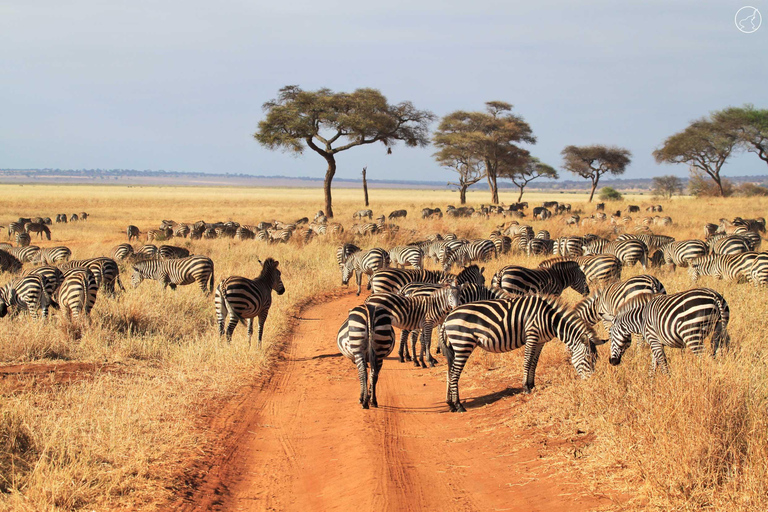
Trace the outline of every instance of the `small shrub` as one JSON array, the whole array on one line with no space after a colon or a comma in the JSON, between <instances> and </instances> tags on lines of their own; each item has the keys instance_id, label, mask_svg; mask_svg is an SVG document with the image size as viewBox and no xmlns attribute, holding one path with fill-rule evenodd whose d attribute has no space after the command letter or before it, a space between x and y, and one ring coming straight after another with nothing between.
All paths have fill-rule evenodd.
<instances>
[{"instance_id":1,"label":"small shrub","mask_svg":"<svg viewBox=\"0 0 768 512\"><path fill-rule=\"evenodd\" d=\"M620 201L624 199L621 193L611 187L602 187L599 193L599 199L602 201Z\"/></svg>"}]
</instances>

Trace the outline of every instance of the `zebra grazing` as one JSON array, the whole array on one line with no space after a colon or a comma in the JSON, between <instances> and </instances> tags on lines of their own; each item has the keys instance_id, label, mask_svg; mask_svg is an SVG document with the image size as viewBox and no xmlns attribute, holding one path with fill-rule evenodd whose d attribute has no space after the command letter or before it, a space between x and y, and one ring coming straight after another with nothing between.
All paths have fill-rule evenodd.
<instances>
[{"instance_id":1,"label":"zebra grazing","mask_svg":"<svg viewBox=\"0 0 768 512\"><path fill-rule=\"evenodd\" d=\"M342 284L346 286L349 282L351 276L355 273L357 288L357 295L361 294L362 277L364 273L369 276L367 289L371 289L371 283L373 274L379 270L389 267L390 263L390 256L386 250L379 248L373 248L366 251L356 252L348 256L346 261L341 268L342 276Z\"/></svg>"},{"instance_id":2,"label":"zebra grazing","mask_svg":"<svg viewBox=\"0 0 768 512\"><path fill-rule=\"evenodd\" d=\"M21 310L26 310L37 320L39 309L43 318L48 317L48 309L51 304L51 299L45 288L45 284L42 277L38 275L28 275L12 280L0 289L0 317L5 317L11 307Z\"/></svg>"},{"instance_id":3,"label":"zebra grazing","mask_svg":"<svg viewBox=\"0 0 768 512\"><path fill-rule=\"evenodd\" d=\"M400 361L404 363L404 346L409 332L416 331L421 331L421 353L417 359L416 353L415 340L411 347L413 354L413 361L415 366L426 367L425 356L432 367L437 361L432 356L430 350L432 329L436 326L440 325L447 314L459 305L460 299L460 287L453 282L447 284L438 290L426 296L421 295L405 297L396 293L374 293L366 300L366 304L371 304L392 317L392 326L403 330L400 347Z\"/></svg>"},{"instance_id":4,"label":"zebra grazing","mask_svg":"<svg viewBox=\"0 0 768 512\"><path fill-rule=\"evenodd\" d=\"M72 222L76 222L79 220L79 216L77 214L73 213L70 217L69 221Z\"/></svg>"},{"instance_id":5,"label":"zebra grazing","mask_svg":"<svg viewBox=\"0 0 768 512\"><path fill-rule=\"evenodd\" d=\"M85 221L87 221L87 219L89 216L89 214L85 212L82 212L78 215L80 216L80 220Z\"/></svg>"},{"instance_id":6,"label":"zebra grazing","mask_svg":"<svg viewBox=\"0 0 768 512\"><path fill-rule=\"evenodd\" d=\"M113 248L111 252L111 258L117 261L121 261L129 258L134 255L134 249L132 245L128 243L123 243Z\"/></svg>"},{"instance_id":7,"label":"zebra grazing","mask_svg":"<svg viewBox=\"0 0 768 512\"><path fill-rule=\"evenodd\" d=\"M652 255L663 246L670 243L675 242L674 238L669 236L648 234L633 234L625 233L616 238L619 240L628 240L632 239L636 240L640 240L645 243L648 250L648 255Z\"/></svg>"},{"instance_id":8,"label":"zebra grazing","mask_svg":"<svg viewBox=\"0 0 768 512\"><path fill-rule=\"evenodd\" d=\"M446 272L424 270L402 269L396 269L390 268L381 270L375 273L370 280L372 293L380 293L397 292L409 283L421 282L422 283L438 283L442 284L455 280L457 284L471 283L484 284L486 279L483 274L484 268L481 268L476 265L470 265L462 270L457 276Z\"/></svg>"},{"instance_id":9,"label":"zebra grazing","mask_svg":"<svg viewBox=\"0 0 768 512\"><path fill-rule=\"evenodd\" d=\"M578 257L583 255L583 250L584 240L582 237L572 236L564 236L556 239L551 252L556 256L560 256L568 258Z\"/></svg>"},{"instance_id":10,"label":"zebra grazing","mask_svg":"<svg viewBox=\"0 0 768 512\"><path fill-rule=\"evenodd\" d=\"M139 240L140 233L141 233L138 227L134 225L129 225L126 230L127 237L129 242L134 239Z\"/></svg>"},{"instance_id":11,"label":"zebra grazing","mask_svg":"<svg viewBox=\"0 0 768 512\"><path fill-rule=\"evenodd\" d=\"M402 209L404 210L396 210L391 212L388 216L388 220L393 220L399 218L406 218L407 216L407 210Z\"/></svg>"},{"instance_id":12,"label":"zebra grazing","mask_svg":"<svg viewBox=\"0 0 768 512\"><path fill-rule=\"evenodd\" d=\"M546 268L531 269L524 267L512 265L504 267L495 274L492 280L492 286L500 288L506 292L515 295L527 295L531 294L548 295L560 295L566 288L570 287L584 296L590 294L585 274L576 261L560 261L553 263Z\"/></svg>"},{"instance_id":13,"label":"zebra grazing","mask_svg":"<svg viewBox=\"0 0 768 512\"><path fill-rule=\"evenodd\" d=\"M61 262L65 262L69 260L72 254L70 248L63 246L55 246L57 247L41 248L38 254L39 261L37 262L48 265L52 265Z\"/></svg>"},{"instance_id":14,"label":"zebra grazing","mask_svg":"<svg viewBox=\"0 0 768 512\"><path fill-rule=\"evenodd\" d=\"M622 306L637 296L644 294L666 294L666 290L663 284L655 277L648 275L639 275L619 283L615 283L582 300L574 306L574 312L589 325L594 325L606 315L615 315ZM608 321L603 321L607 331L610 327Z\"/></svg>"},{"instance_id":15,"label":"zebra grazing","mask_svg":"<svg viewBox=\"0 0 768 512\"><path fill-rule=\"evenodd\" d=\"M393 265L398 265L401 267L408 265L418 270L423 269L423 259L424 255L420 247L412 245L406 246L396 246L389 251L390 260Z\"/></svg>"},{"instance_id":16,"label":"zebra grazing","mask_svg":"<svg viewBox=\"0 0 768 512\"><path fill-rule=\"evenodd\" d=\"M610 362L613 366L620 364L622 355L630 344L632 334L642 335L651 348L653 359L651 369L652 375L659 366L664 374L670 374L663 346L674 348L688 348L697 355L704 350L704 340L712 334L712 357L716 355L721 345L727 348L729 344L729 336L727 330L729 319L729 306L723 297L715 291L707 288L697 288L669 295L642 295L630 301L622 307L614 317L607 315L606 319L614 324L610 328L611 350Z\"/></svg>"},{"instance_id":17,"label":"zebra grazing","mask_svg":"<svg viewBox=\"0 0 768 512\"><path fill-rule=\"evenodd\" d=\"M93 272L87 268L78 267L70 269L63 275L63 279L56 295L56 301L59 307L63 309L67 318L78 321L83 313L87 319L96 301L99 284Z\"/></svg>"},{"instance_id":18,"label":"zebra grazing","mask_svg":"<svg viewBox=\"0 0 768 512\"><path fill-rule=\"evenodd\" d=\"M475 262L485 262L497 256L496 246L492 240L484 239L478 239L463 243L459 241L450 241L446 242L446 249L448 249L443 266L444 270L449 270L454 263L460 266L465 266Z\"/></svg>"},{"instance_id":19,"label":"zebra grazing","mask_svg":"<svg viewBox=\"0 0 768 512\"><path fill-rule=\"evenodd\" d=\"M360 381L360 393L359 402L364 410L370 407L378 407L376 395L376 387L380 370L384 360L393 350L395 343L394 332L392 326L392 318L371 304L363 304L350 309L348 316L340 328L337 337L337 346L343 355L353 361L357 367ZM370 389L368 385L368 369L369 365L371 372Z\"/></svg>"},{"instance_id":20,"label":"zebra grazing","mask_svg":"<svg viewBox=\"0 0 768 512\"><path fill-rule=\"evenodd\" d=\"M41 239L45 236L47 240L51 240L51 233L49 228L42 222L29 222L25 224L24 228L27 233L37 233Z\"/></svg>"},{"instance_id":21,"label":"zebra grazing","mask_svg":"<svg viewBox=\"0 0 768 512\"><path fill-rule=\"evenodd\" d=\"M10 222L7 227L8 239L10 240L14 234L25 233L24 226L23 222Z\"/></svg>"},{"instance_id":22,"label":"zebra grazing","mask_svg":"<svg viewBox=\"0 0 768 512\"><path fill-rule=\"evenodd\" d=\"M58 266L63 271L80 267L87 268L92 271L96 278L99 287L111 294L115 293L115 283L124 291L124 288L119 277L119 268L115 260L105 257L97 257L84 260L71 260Z\"/></svg>"},{"instance_id":23,"label":"zebra grazing","mask_svg":"<svg viewBox=\"0 0 768 512\"><path fill-rule=\"evenodd\" d=\"M56 214L55 222L58 223L67 223L67 218L66 214Z\"/></svg>"},{"instance_id":24,"label":"zebra grazing","mask_svg":"<svg viewBox=\"0 0 768 512\"><path fill-rule=\"evenodd\" d=\"M264 325L267 319L272 300L271 290L276 291L278 295L282 295L285 291L277 261L272 258L267 258L262 264L262 269L260 275L254 279L238 276L231 276L223 279L216 289L214 299L220 336L225 334L229 343L238 322L244 323L247 328L248 343L250 348L253 331L253 319L258 317L258 344L261 348ZM211 261L211 281L213 278L213 267ZM166 263L175 263L184 260L173 260ZM225 320L228 316L228 320L225 331Z\"/></svg>"},{"instance_id":25,"label":"zebra grazing","mask_svg":"<svg viewBox=\"0 0 768 512\"><path fill-rule=\"evenodd\" d=\"M22 266L22 262L14 255L10 253L5 250L0 250L0 271L5 272L15 273L21 270Z\"/></svg>"},{"instance_id":26,"label":"zebra grazing","mask_svg":"<svg viewBox=\"0 0 768 512\"><path fill-rule=\"evenodd\" d=\"M187 285L197 282L203 292L207 294L213 292L214 272L214 265L211 259L207 257L198 255L185 258L170 260L147 260L138 262L133 265L132 284L136 288L143 280L148 279L160 281L164 289L169 286L174 290L180 285Z\"/></svg>"},{"instance_id":27,"label":"zebra grazing","mask_svg":"<svg viewBox=\"0 0 768 512\"><path fill-rule=\"evenodd\" d=\"M50 297L54 297L63 279L64 275L58 267L47 265L33 268L26 271L22 274L23 276L32 275L37 275L41 277L46 291Z\"/></svg>"},{"instance_id":28,"label":"zebra grazing","mask_svg":"<svg viewBox=\"0 0 768 512\"><path fill-rule=\"evenodd\" d=\"M180 223L172 228L174 237L186 238L190 235L191 229L188 225L184 223Z\"/></svg>"},{"instance_id":29,"label":"zebra grazing","mask_svg":"<svg viewBox=\"0 0 768 512\"><path fill-rule=\"evenodd\" d=\"M8 249L7 248L7 252L15 257L23 263L34 263L40 260L38 254L41 249L37 246L29 245L24 247L16 247Z\"/></svg>"},{"instance_id":30,"label":"zebra grazing","mask_svg":"<svg viewBox=\"0 0 768 512\"><path fill-rule=\"evenodd\" d=\"M550 239L533 238L529 240L526 249L526 253L530 258L530 256L546 254L553 253L554 241Z\"/></svg>"},{"instance_id":31,"label":"zebra grazing","mask_svg":"<svg viewBox=\"0 0 768 512\"><path fill-rule=\"evenodd\" d=\"M594 255L607 254L616 256L621 261L623 265L633 266L638 262L640 262L644 270L647 269L648 257L648 248L645 243L640 240L633 239L627 240L619 240L611 242L603 239L596 239L583 246L584 255Z\"/></svg>"},{"instance_id":32,"label":"zebra grazing","mask_svg":"<svg viewBox=\"0 0 768 512\"><path fill-rule=\"evenodd\" d=\"M175 246L167 245L161 245L158 250L158 257L161 259L176 259L185 258L190 255L189 250L184 248Z\"/></svg>"},{"instance_id":33,"label":"zebra grazing","mask_svg":"<svg viewBox=\"0 0 768 512\"><path fill-rule=\"evenodd\" d=\"M709 253L709 248L704 241L696 239L672 242L662 245L660 249L664 262L669 265L674 269L678 266L683 267L687 267L690 261L693 259L705 256Z\"/></svg>"},{"instance_id":34,"label":"zebra grazing","mask_svg":"<svg viewBox=\"0 0 768 512\"><path fill-rule=\"evenodd\" d=\"M524 391L529 394L535 385L535 373L540 353L545 343L556 337L565 343L571 355L571 362L581 378L587 378L593 373L597 356L596 345L604 342L597 339L593 330L565 306L552 299L539 296L528 296L512 299L491 300L477 302L460 306L448 314L444 322L445 336L444 353L447 359L448 375L447 403L452 412L464 412L465 408L460 401L458 383L464 367L473 350L478 346L487 351L495 353L508 352L525 345L524 378Z\"/></svg>"},{"instance_id":35,"label":"zebra grazing","mask_svg":"<svg viewBox=\"0 0 768 512\"><path fill-rule=\"evenodd\" d=\"M347 260L350 255L355 253L361 251L360 247L350 243L345 243L337 248L336 255L337 262L339 266L342 266Z\"/></svg>"},{"instance_id":36,"label":"zebra grazing","mask_svg":"<svg viewBox=\"0 0 768 512\"><path fill-rule=\"evenodd\" d=\"M588 285L602 286L620 280L622 271L622 263L616 256L610 255L592 255L574 258L586 276Z\"/></svg>"},{"instance_id":37,"label":"zebra grazing","mask_svg":"<svg viewBox=\"0 0 768 512\"><path fill-rule=\"evenodd\" d=\"M31 238L28 233L22 232L24 233L16 233L15 237L15 241L18 247L25 247L29 246L31 242Z\"/></svg>"},{"instance_id":38,"label":"zebra grazing","mask_svg":"<svg viewBox=\"0 0 768 512\"><path fill-rule=\"evenodd\" d=\"M367 218L371 220L372 220L372 217L373 213L371 209L362 209L364 210L359 210L354 213L353 214L353 219L360 219ZM317 220L317 215L316 218Z\"/></svg>"},{"instance_id":39,"label":"zebra grazing","mask_svg":"<svg viewBox=\"0 0 768 512\"><path fill-rule=\"evenodd\" d=\"M729 236L717 237L710 238L710 247L713 254L720 254L727 255L751 251L750 245L745 238L740 235L727 235Z\"/></svg>"},{"instance_id":40,"label":"zebra grazing","mask_svg":"<svg viewBox=\"0 0 768 512\"><path fill-rule=\"evenodd\" d=\"M713 254L693 259L689 263L689 271L692 281L696 282L700 276L708 276L735 282L750 280L752 266L759 254L755 252L745 252L734 254Z\"/></svg>"}]
</instances>

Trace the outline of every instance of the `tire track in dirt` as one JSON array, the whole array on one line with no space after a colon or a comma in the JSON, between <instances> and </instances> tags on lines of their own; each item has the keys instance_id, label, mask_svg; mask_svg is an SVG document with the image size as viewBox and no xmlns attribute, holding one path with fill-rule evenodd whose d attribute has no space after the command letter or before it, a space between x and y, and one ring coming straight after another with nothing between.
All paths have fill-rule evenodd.
<instances>
[{"instance_id":1,"label":"tire track in dirt","mask_svg":"<svg viewBox=\"0 0 768 512\"><path fill-rule=\"evenodd\" d=\"M592 510L612 505L608 499L591 495L575 477L558 473L539 458L536 447L519 441L530 433L512 431L501 423L511 410L503 405L508 392L494 393L481 398L465 392L468 414L449 414L443 400L445 394L444 363L433 369L416 369L391 357L385 361L378 388L379 409L362 410L357 403L359 387L355 365L338 353L334 338L349 309L363 300L351 294L304 308L280 358L260 385L249 386L213 423L213 429L221 428L225 445L222 456L208 463L209 470L191 493L175 502L174 508L188 510L262 511L267 510L378 510L407 511L430 510L453 511L498 510L527 511Z\"/></svg>"}]
</instances>

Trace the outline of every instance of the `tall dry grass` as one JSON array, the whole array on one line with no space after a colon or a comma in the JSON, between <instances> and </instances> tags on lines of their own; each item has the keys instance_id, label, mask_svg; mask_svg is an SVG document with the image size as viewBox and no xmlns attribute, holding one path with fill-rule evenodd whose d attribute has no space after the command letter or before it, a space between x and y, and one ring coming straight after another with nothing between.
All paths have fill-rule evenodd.
<instances>
[{"instance_id":1,"label":"tall dry grass","mask_svg":"<svg viewBox=\"0 0 768 512\"><path fill-rule=\"evenodd\" d=\"M244 327L238 327L231 346L218 337L211 300L194 285L163 291L157 282L146 282L132 290L129 271L121 275L127 291L114 297L99 296L88 327L77 330L57 319L36 323L23 316L1 319L0 356L2 363L84 361L103 369L68 385L42 382L4 394L0 407L0 508L10 510L75 509L109 509L126 505L150 507L167 499L180 466L193 457L204 457L210 434L200 413L231 395L241 383L254 379L271 361L275 341L287 332L298 303L341 285L334 254L338 240L323 237L308 244L268 245L254 241L173 241L215 261L217 283L225 274L258 275L258 258L278 258L288 292L273 301L262 350L246 346ZM701 284L722 292L731 306L732 352L715 361L668 350L672 376L648 378L649 350L633 346L618 369L607 365L607 346L592 380L577 381L560 342L554 341L543 351L534 399L510 398L510 429L544 428L561 436L578 431L596 434L573 468L591 476L590 486L619 488L636 497L631 506L691 510L709 507L747 510L765 508L767 472L766 405L766 329L761 321L765 291L746 286L704 280ZM291 221L322 209L320 190L149 187L1 186L0 223L24 216L88 211L88 222L53 226L53 240L40 245L69 245L75 258L109 254L111 247L126 240L123 230L128 223L145 229L157 227L161 219L255 222L276 219ZM404 207L410 212L397 236L361 240L358 245L388 247L436 232L453 232L466 237L486 236L502 220L462 219L420 220L422 206L442 206L457 200L450 192L371 190L375 215ZM704 223L723 217L764 215L768 200L676 200L663 203L676 225L656 231L679 238L702 237ZM488 387L521 386L522 352L502 355L474 354L461 383L470 393L484 394ZM335 191L336 218L349 227L352 212L361 207L360 191ZM542 258L507 256L485 264L488 279L499 268L511 263L535 266ZM686 272L657 274L671 293L692 287ZM532 206L544 199L567 200L588 213L593 209L571 194L526 194ZM581 232L556 219L532 223L536 229L547 229L555 236ZM650 199L637 196L606 206L616 210L628 203L651 204ZM468 200L475 205L487 200L487 193L472 192ZM579 296L569 290L563 298L574 302ZM640 268L626 270L625 277L641 273ZM501 198L513 202L514 193ZM1 275L0 286L10 277Z\"/></svg>"}]
</instances>

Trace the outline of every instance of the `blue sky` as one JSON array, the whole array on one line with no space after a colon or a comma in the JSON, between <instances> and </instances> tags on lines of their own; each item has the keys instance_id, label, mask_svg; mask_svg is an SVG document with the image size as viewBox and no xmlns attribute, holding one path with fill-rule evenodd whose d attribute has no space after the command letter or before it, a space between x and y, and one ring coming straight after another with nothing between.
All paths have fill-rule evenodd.
<instances>
[{"instance_id":1,"label":"blue sky","mask_svg":"<svg viewBox=\"0 0 768 512\"><path fill-rule=\"evenodd\" d=\"M529 150L547 163L559 168L564 145L600 143L629 147L635 157L626 177L687 174L686 166L658 166L649 154L664 138L714 109L749 103L768 108L768 22L752 35L737 31L733 17L745 1L541 2L396 0L372 3L334 0L277 2L244 1L67 1L10 0L0 4L0 168L120 168L321 177L325 161L310 151L300 158L260 147L251 137L263 115L261 108L284 84L349 91L359 87L377 87L393 102L407 100L440 116L457 109L478 110L489 100L509 101L530 124L539 142ZM366 164L370 178L446 180L452 176L432 160L433 149L395 148L391 156L378 144L339 154L337 176L354 178ZM768 167L753 155L744 155L726 164L725 175L768 174ZM768 1L748 1L768 16Z\"/></svg>"}]
</instances>

